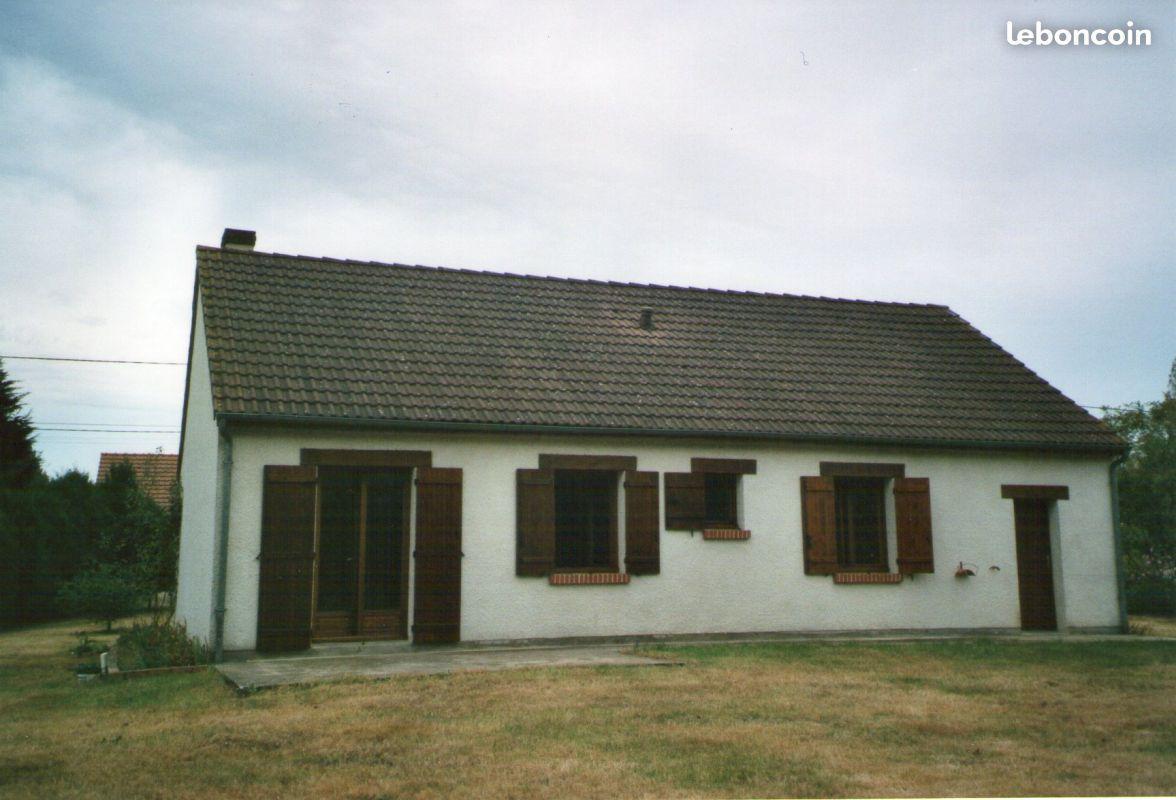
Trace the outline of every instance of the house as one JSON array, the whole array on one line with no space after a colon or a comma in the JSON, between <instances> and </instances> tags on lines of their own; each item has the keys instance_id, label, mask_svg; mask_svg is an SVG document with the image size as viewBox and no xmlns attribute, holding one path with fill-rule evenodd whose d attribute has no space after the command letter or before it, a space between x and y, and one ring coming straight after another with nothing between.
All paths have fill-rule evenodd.
<instances>
[{"instance_id":1,"label":"house","mask_svg":"<svg viewBox=\"0 0 1176 800\"><path fill-rule=\"evenodd\" d=\"M167 509L172 503L172 490L178 479L178 455L159 452L151 453L100 453L97 481L103 481L107 479L113 466L123 463L128 464L134 472L138 486L154 501L162 508Z\"/></svg>"},{"instance_id":2,"label":"house","mask_svg":"<svg viewBox=\"0 0 1176 800\"><path fill-rule=\"evenodd\" d=\"M192 632L227 650L301 649L316 641L391 638L421 643L807 631L1003 631L1031 628L1115 632L1124 623L1111 478L1124 444L1108 429L945 306L857 301L500 274L256 252L253 232L227 230L220 247L198 246L180 470L184 494L178 613Z\"/></svg>"}]
</instances>

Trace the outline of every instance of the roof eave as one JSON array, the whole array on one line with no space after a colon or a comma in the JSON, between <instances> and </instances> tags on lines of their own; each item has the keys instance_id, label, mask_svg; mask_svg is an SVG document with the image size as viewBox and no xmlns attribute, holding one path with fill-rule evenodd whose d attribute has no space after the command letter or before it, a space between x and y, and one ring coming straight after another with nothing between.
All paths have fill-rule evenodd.
<instances>
[{"instance_id":1,"label":"roof eave","mask_svg":"<svg viewBox=\"0 0 1176 800\"><path fill-rule=\"evenodd\" d=\"M717 438L743 440L762 440L864 446L909 447L923 449L990 450L1021 452L1082 454L1094 456L1116 456L1127 452L1127 445L1084 443L1044 443L977 440L946 440L931 438L865 437L825 434L794 434L774 432L736 432L716 430L688 430L594 426L547 425L530 423L487 423L339 417L229 412L218 412L214 415L220 424L296 424L317 427L346 427L393 430L483 433L513 433L581 435L651 436L669 438Z\"/></svg>"}]
</instances>

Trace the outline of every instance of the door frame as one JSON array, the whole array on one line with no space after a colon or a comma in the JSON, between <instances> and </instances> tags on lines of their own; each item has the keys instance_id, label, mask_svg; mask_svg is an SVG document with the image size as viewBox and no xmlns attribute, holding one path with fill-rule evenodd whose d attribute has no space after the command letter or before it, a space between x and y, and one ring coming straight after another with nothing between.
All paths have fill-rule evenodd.
<instances>
[{"instance_id":1,"label":"door frame","mask_svg":"<svg viewBox=\"0 0 1176 800\"><path fill-rule=\"evenodd\" d=\"M318 636L314 630L317 614L319 562L319 543L321 532L321 507L316 507L315 530L315 556L311 597L311 641L318 642L384 640L407 640L412 626L412 593L410 585L414 580L412 549L415 545L415 486L418 468L432 466L432 452L423 450L377 450L322 448L300 448L300 461L301 465L334 468L378 468L406 470L408 474L405 489L407 496L404 505L404 533L402 541L401 623L393 634L375 635L363 632L358 613L362 584L357 589L356 634L342 636Z\"/></svg>"},{"instance_id":2,"label":"door frame","mask_svg":"<svg viewBox=\"0 0 1176 800\"><path fill-rule=\"evenodd\" d=\"M408 468L393 468L385 470L378 467L334 467L335 472L349 472L356 476L397 473L401 483L402 503L400 547L400 559L399 618L390 630L377 632L368 631L366 624L369 613L376 620L382 612L387 617L387 609L364 609L366 537L369 481L360 479L359 515L354 583L356 599L354 609L347 611L334 611L321 615L318 608L322 522L321 482L323 478L321 469L319 475L319 500L316 506L314 562L311 601L311 639L317 642L407 639L410 625L409 586L412 572L410 558L413 537L412 522L413 487L416 472ZM352 633L320 635L319 616L349 620Z\"/></svg>"},{"instance_id":3,"label":"door frame","mask_svg":"<svg viewBox=\"0 0 1176 800\"><path fill-rule=\"evenodd\" d=\"M1059 597L1061 584L1060 555L1057 525L1057 501L1069 499L1069 488L1062 485L1032 485L1004 484L1001 488L1001 497L1013 500L1014 547L1018 570L1018 599L1020 612L1021 628L1025 630L1062 630L1063 597ZM1035 587L1044 601L1048 595L1048 609L1036 609L1046 621L1052 618L1053 626L1035 624L1039 621L1035 618L1030 625L1026 625L1025 602L1024 597L1027 575L1022 557L1023 548L1033 545L1025 538L1031 535L1018 524L1019 511L1030 504L1038 505L1041 510L1044 529L1036 544L1039 548L1044 545L1044 554L1049 565L1048 575L1049 591L1045 592L1043 587Z\"/></svg>"}]
</instances>

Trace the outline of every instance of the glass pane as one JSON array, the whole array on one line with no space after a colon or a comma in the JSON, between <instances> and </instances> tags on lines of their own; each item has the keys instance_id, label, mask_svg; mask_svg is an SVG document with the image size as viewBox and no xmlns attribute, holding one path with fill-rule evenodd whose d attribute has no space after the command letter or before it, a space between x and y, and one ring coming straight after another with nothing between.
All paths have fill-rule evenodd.
<instances>
[{"instance_id":1,"label":"glass pane","mask_svg":"<svg viewBox=\"0 0 1176 800\"><path fill-rule=\"evenodd\" d=\"M885 568L885 518L884 481L880 479L854 478L837 479L836 488L836 516L838 555L839 563L844 566L864 566Z\"/></svg>"},{"instance_id":2,"label":"glass pane","mask_svg":"<svg viewBox=\"0 0 1176 800\"><path fill-rule=\"evenodd\" d=\"M880 541L881 521L879 497L867 490L853 492L849 498L849 513L853 535L854 558L856 564L878 564L881 556Z\"/></svg>"},{"instance_id":3,"label":"glass pane","mask_svg":"<svg viewBox=\"0 0 1176 800\"><path fill-rule=\"evenodd\" d=\"M707 525L737 527L736 500L736 486L737 476L733 474L718 474L708 473L705 477L705 521Z\"/></svg>"},{"instance_id":4,"label":"glass pane","mask_svg":"<svg viewBox=\"0 0 1176 800\"><path fill-rule=\"evenodd\" d=\"M406 477L397 475L375 475L370 478L368 485L364 593L364 607L369 610L398 608L400 604L405 507L404 502Z\"/></svg>"},{"instance_id":5,"label":"glass pane","mask_svg":"<svg viewBox=\"0 0 1176 800\"><path fill-rule=\"evenodd\" d=\"M360 486L355 480L344 476L324 476L321 485L321 521L319 551L318 611L354 611L356 602L359 524L359 506Z\"/></svg>"},{"instance_id":6,"label":"glass pane","mask_svg":"<svg viewBox=\"0 0 1176 800\"><path fill-rule=\"evenodd\" d=\"M615 495L616 476L612 472L556 470L555 482L556 516L555 522L556 542L555 564L561 568L597 568L606 569L612 567L612 541L616 500Z\"/></svg>"}]
</instances>

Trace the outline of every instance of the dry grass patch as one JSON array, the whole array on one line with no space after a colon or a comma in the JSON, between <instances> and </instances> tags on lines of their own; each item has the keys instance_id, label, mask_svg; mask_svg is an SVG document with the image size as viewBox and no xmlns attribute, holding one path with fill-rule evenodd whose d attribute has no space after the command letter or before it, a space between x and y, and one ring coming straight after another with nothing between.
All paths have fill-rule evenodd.
<instances>
[{"instance_id":1,"label":"dry grass patch","mask_svg":"<svg viewBox=\"0 0 1176 800\"><path fill-rule=\"evenodd\" d=\"M1129 625L1132 633L1139 635L1167 637L1176 638L1176 617L1137 615L1131 615Z\"/></svg>"},{"instance_id":2,"label":"dry grass patch","mask_svg":"<svg viewBox=\"0 0 1176 800\"><path fill-rule=\"evenodd\" d=\"M644 797L1082 794L1172 794L1176 789L1176 646L1163 641L1055 642L807 643L662 649L689 664L684 668L601 667L456 674L282 688L239 699L211 672L79 686L67 670L74 624L0 635L0 796L23 797L116 795L122 797L493 797Z\"/></svg>"}]
</instances>

